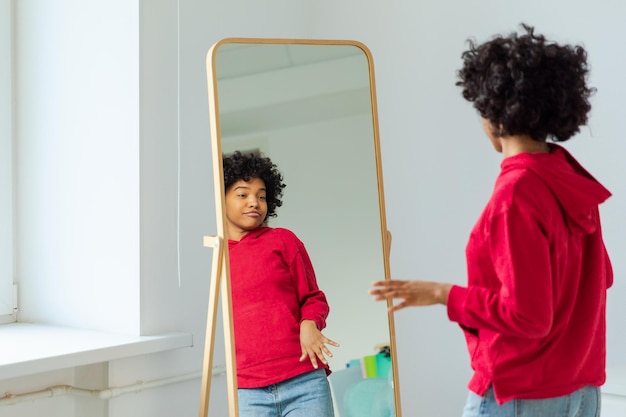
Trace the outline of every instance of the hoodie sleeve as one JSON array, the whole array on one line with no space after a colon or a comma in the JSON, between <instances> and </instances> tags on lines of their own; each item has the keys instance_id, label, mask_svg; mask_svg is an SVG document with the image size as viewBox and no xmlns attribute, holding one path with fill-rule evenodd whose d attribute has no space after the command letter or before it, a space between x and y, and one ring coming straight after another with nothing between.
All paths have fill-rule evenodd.
<instances>
[{"instance_id":1,"label":"hoodie sleeve","mask_svg":"<svg viewBox=\"0 0 626 417\"><path fill-rule=\"evenodd\" d=\"M297 250L289 266L291 272L293 283L300 308L300 322L303 320L314 320L320 331L326 327L326 319L329 313L329 306L325 294L319 289L311 260L302 242L297 239Z\"/></svg>"},{"instance_id":2,"label":"hoodie sleeve","mask_svg":"<svg viewBox=\"0 0 626 417\"><path fill-rule=\"evenodd\" d=\"M553 292L551 274L550 243L535 215L514 207L491 216L487 216L481 228L487 232L482 236L471 238L468 244L468 254L475 257L468 261L469 287L453 286L448 299L448 314L450 319L469 329L483 329L522 338L539 338L545 336L551 328L553 317Z\"/></svg>"}]
</instances>

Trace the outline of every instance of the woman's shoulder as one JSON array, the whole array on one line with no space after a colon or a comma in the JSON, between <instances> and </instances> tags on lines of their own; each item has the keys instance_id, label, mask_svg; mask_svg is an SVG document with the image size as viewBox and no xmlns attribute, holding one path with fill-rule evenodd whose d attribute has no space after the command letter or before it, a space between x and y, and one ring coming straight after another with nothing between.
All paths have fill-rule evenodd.
<instances>
[{"instance_id":1,"label":"woman's shoulder","mask_svg":"<svg viewBox=\"0 0 626 417\"><path fill-rule=\"evenodd\" d=\"M303 242L298 238L294 232L286 228L276 227L278 228L270 228L267 233L267 234L272 246L279 248L281 252L283 252L288 259L292 259L292 256L305 250Z\"/></svg>"},{"instance_id":2,"label":"woman's shoulder","mask_svg":"<svg viewBox=\"0 0 626 417\"><path fill-rule=\"evenodd\" d=\"M279 227L273 228L268 227L268 233L277 238L287 239L290 240L299 241L299 239L295 233L291 230L283 227Z\"/></svg>"},{"instance_id":3,"label":"woman's shoulder","mask_svg":"<svg viewBox=\"0 0 626 417\"><path fill-rule=\"evenodd\" d=\"M514 169L508 170L502 173L498 179L489 203L491 214L495 216L506 212L510 214L529 214L537 218L544 218L547 211L558 211L558 204L548 184L544 178L531 168L527 166L519 166Z\"/></svg>"}]
</instances>

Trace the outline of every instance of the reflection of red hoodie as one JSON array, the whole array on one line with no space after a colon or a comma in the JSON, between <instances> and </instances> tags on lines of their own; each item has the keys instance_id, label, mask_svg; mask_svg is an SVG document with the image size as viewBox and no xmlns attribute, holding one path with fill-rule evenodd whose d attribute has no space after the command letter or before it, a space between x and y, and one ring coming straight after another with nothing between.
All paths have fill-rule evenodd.
<instances>
[{"instance_id":1,"label":"reflection of red hoodie","mask_svg":"<svg viewBox=\"0 0 626 417\"><path fill-rule=\"evenodd\" d=\"M466 249L468 280L468 287L453 286L448 299L448 317L460 324L465 334L474 374L468 385L470 390L482 396L492 384L498 404L513 399L539 399L566 395L586 385L601 386L605 380L605 325L606 291L613 281L612 269L602 238L598 207L611 194L574 160L564 148L551 144L551 153L524 153L505 158L491 198L471 232Z\"/></svg>"},{"instance_id":2,"label":"reflection of red hoodie","mask_svg":"<svg viewBox=\"0 0 626 417\"><path fill-rule=\"evenodd\" d=\"M239 388L256 388L280 382L314 369L309 359L300 362L301 351L300 342L300 322L306 319L315 321L319 330L324 329L329 309L325 295L318 287L312 264L303 244L291 231L281 228L260 227L244 235L240 241L229 240L229 259L232 288L234 335L236 349L237 381ZM318 361L320 368L327 367Z\"/></svg>"}]
</instances>

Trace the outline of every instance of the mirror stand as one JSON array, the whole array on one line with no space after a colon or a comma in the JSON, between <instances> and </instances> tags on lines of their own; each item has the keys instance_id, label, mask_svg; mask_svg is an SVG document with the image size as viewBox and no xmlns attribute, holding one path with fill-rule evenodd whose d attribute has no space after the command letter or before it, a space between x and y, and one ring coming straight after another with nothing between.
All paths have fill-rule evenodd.
<instances>
[{"instance_id":1,"label":"mirror stand","mask_svg":"<svg viewBox=\"0 0 626 417\"><path fill-rule=\"evenodd\" d=\"M207 80L217 227L216 236L204 236L204 246L214 248L202 380L200 417L208 415L218 300L221 295L223 320L229 412L230 417L239 417L237 369L234 341L233 306L229 259L223 165L223 155L239 150L269 154L289 179L290 204L281 209L280 219L273 223L274 227L295 228L307 245L307 250L315 260L316 275L333 309L333 318L326 329L329 335L346 335L341 349L334 355L329 383L336 413L341 417L348 415L369 415L376 405L380 411L377 416L401 417L398 370L394 318L381 303L375 308L365 290L371 281L390 278L389 259L391 236L386 227L373 63L371 54L365 45L354 41L330 40L226 38L212 46L207 55ZM376 348L381 342L389 346L390 368L384 360L375 373L365 372L364 366L382 352ZM343 250L335 250L328 242L329 234L336 237ZM309 210L311 201L324 201L313 214ZM345 202L346 191L358 197Z\"/></svg>"},{"instance_id":2,"label":"mirror stand","mask_svg":"<svg viewBox=\"0 0 626 417\"><path fill-rule=\"evenodd\" d=\"M226 372L229 410L229 416L238 416L238 404L236 396L237 389L236 382L236 366L234 360L235 356L233 339L232 308L230 293L230 285L226 275L226 271L223 267L228 261L226 251L223 250L223 239L217 236L203 236L203 246L213 248L212 271L210 286L210 294L207 318L203 367L201 390L200 417L206 417L208 413L213 364L213 357L217 316L218 298L221 292L224 333L224 338L226 350Z\"/></svg>"}]
</instances>

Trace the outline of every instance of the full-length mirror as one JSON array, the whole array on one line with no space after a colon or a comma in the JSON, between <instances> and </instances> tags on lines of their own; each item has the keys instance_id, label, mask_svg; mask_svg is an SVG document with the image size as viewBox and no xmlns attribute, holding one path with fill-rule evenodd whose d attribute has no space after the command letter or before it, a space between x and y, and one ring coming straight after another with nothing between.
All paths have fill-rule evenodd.
<instances>
[{"instance_id":1,"label":"full-length mirror","mask_svg":"<svg viewBox=\"0 0 626 417\"><path fill-rule=\"evenodd\" d=\"M211 243L226 241L223 215L224 211L222 157L238 150L244 153L261 153L274 161L284 178L283 205L277 209L277 218L269 218L268 227L285 227L294 232L305 245L312 262L319 287L325 293L330 309L323 334L340 343L340 347L329 347L334 356L329 359L331 374L329 378L337 417L400 416L397 360L394 336L393 317L388 314L384 303L374 303L367 292L372 281L389 277L388 253L390 241L386 229L372 56L364 45L350 41L320 41L236 38L223 40L214 46L207 57L207 64L213 141L218 221L218 236ZM229 281L228 252L221 247L216 253L224 262L214 266L225 280ZM222 301L231 288L227 281L221 286ZM224 315L231 318L230 303L226 297ZM227 344L233 339L229 333Z\"/></svg>"}]
</instances>

